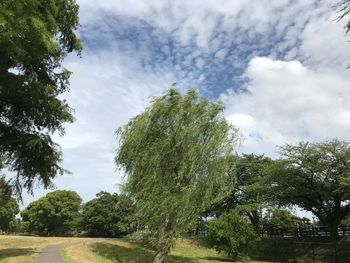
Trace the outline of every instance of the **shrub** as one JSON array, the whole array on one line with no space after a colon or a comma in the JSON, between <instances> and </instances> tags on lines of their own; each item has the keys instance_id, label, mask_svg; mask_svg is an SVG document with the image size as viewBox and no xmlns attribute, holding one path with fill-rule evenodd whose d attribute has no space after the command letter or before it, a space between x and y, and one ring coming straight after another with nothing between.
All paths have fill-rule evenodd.
<instances>
[{"instance_id":1,"label":"shrub","mask_svg":"<svg viewBox=\"0 0 350 263\"><path fill-rule=\"evenodd\" d=\"M208 232L207 239L210 246L213 247L220 253L224 252L232 259L237 259L237 257L244 258L248 256L248 252L254 245L258 238L258 236L255 232L252 226L243 218L238 215L234 210L230 212L226 213L219 219L207 222L207 226Z\"/></svg>"}]
</instances>

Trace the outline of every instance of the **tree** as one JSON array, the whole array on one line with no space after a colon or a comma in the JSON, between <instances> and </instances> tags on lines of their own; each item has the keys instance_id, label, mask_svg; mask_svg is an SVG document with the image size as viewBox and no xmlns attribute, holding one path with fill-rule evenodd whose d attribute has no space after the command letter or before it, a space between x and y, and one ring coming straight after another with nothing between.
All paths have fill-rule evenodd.
<instances>
[{"instance_id":1,"label":"tree","mask_svg":"<svg viewBox=\"0 0 350 263\"><path fill-rule=\"evenodd\" d=\"M63 123L73 121L71 109L66 102L58 97L68 89L70 72L62 67L62 61L68 53L74 51L81 52L81 44L74 32L78 26L78 6L74 0L49 0L45 1L37 0L1 0L0 5L0 141L0 160L7 169L16 172L12 182L16 193L20 194L23 186L31 192L35 182L43 184L45 188L51 186L51 179L58 174L62 174L64 170L60 165L62 155L59 145L53 142L50 135L57 131L62 136L64 132Z\"/></svg>"},{"instance_id":2,"label":"tree","mask_svg":"<svg viewBox=\"0 0 350 263\"><path fill-rule=\"evenodd\" d=\"M0 176L0 202L6 202L12 195L12 190L11 186L8 182L4 176Z\"/></svg>"},{"instance_id":3,"label":"tree","mask_svg":"<svg viewBox=\"0 0 350 263\"><path fill-rule=\"evenodd\" d=\"M10 228L11 224L11 222L15 220L15 216L19 213L19 207L16 199L12 197L5 202L6 203L0 202L0 230L6 232L8 232Z\"/></svg>"},{"instance_id":4,"label":"tree","mask_svg":"<svg viewBox=\"0 0 350 263\"><path fill-rule=\"evenodd\" d=\"M349 189L350 183L350 146L348 142L334 140L321 143L300 142L298 145L288 145L281 147L281 154L283 159L272 165L266 182L266 188L272 198L278 203L282 205L296 205L306 210L311 212L319 219L322 224L329 226L332 240L336 240L338 233L338 228L340 223L350 212L350 194Z\"/></svg>"},{"instance_id":5,"label":"tree","mask_svg":"<svg viewBox=\"0 0 350 263\"><path fill-rule=\"evenodd\" d=\"M227 254L231 259L235 260L239 257L246 257L249 251L254 245L258 238L258 237L254 229L244 218L240 217L236 211L232 210L232 211L224 213L222 217L219 219L207 222L208 235L207 238L209 245L215 248L219 253L223 252Z\"/></svg>"},{"instance_id":6,"label":"tree","mask_svg":"<svg viewBox=\"0 0 350 263\"><path fill-rule=\"evenodd\" d=\"M281 234L282 236L286 233L291 231L295 231L307 229L311 226L310 219L304 217L302 218L292 214L289 210L285 209L278 209L269 209L263 219L264 221L264 229L270 234Z\"/></svg>"},{"instance_id":7,"label":"tree","mask_svg":"<svg viewBox=\"0 0 350 263\"><path fill-rule=\"evenodd\" d=\"M20 213L24 222L28 222L28 230L31 232L37 232L40 234L44 234L48 236L64 236L71 235L72 232L75 232L74 225L75 221L81 216L79 212L82 200L76 192L64 190L58 190L49 193L45 196L29 204L27 208Z\"/></svg>"},{"instance_id":8,"label":"tree","mask_svg":"<svg viewBox=\"0 0 350 263\"><path fill-rule=\"evenodd\" d=\"M340 2L340 11L339 9L340 15L338 16L338 20L344 19L344 18L349 16L350 14L350 0L342 0L342 2ZM345 26L346 33L347 35L350 31L350 20L348 20Z\"/></svg>"},{"instance_id":9,"label":"tree","mask_svg":"<svg viewBox=\"0 0 350 263\"><path fill-rule=\"evenodd\" d=\"M133 202L128 196L124 195L112 194L105 192L101 192L96 195L96 198L88 202L83 206L82 215L82 227L84 231L86 231L89 236L98 237L119 237L123 235L131 233L134 206Z\"/></svg>"},{"instance_id":10,"label":"tree","mask_svg":"<svg viewBox=\"0 0 350 263\"><path fill-rule=\"evenodd\" d=\"M0 177L0 231L8 232L10 230L11 222L15 220L15 216L19 213L19 207L17 201L12 196L11 188L8 184L4 177Z\"/></svg>"},{"instance_id":11,"label":"tree","mask_svg":"<svg viewBox=\"0 0 350 263\"><path fill-rule=\"evenodd\" d=\"M230 175L236 178L236 183L230 195L219 203L214 205L211 210L217 215L233 209L236 209L248 217L251 223L258 233L261 229L262 209L268 206L264 197L257 187L256 187L260 180L266 176L266 171L273 161L270 158L263 155L247 154L243 154L242 156L238 156L231 162L236 164L235 165L234 173Z\"/></svg>"},{"instance_id":12,"label":"tree","mask_svg":"<svg viewBox=\"0 0 350 263\"><path fill-rule=\"evenodd\" d=\"M165 95L155 99L149 108L134 118L123 128L118 130L120 144L116 158L116 162L128 175L125 189L135 201L138 217L144 219L149 229L155 238L155 245L158 250L153 262L163 262L178 236L196 227L197 217L214 202L228 194L232 186L228 177L230 166L229 158L233 153L233 148L236 137L236 130L225 119L222 114L223 108L221 102L210 102L203 98L199 99L195 91L190 90L183 97L176 89L170 89Z\"/></svg>"}]
</instances>

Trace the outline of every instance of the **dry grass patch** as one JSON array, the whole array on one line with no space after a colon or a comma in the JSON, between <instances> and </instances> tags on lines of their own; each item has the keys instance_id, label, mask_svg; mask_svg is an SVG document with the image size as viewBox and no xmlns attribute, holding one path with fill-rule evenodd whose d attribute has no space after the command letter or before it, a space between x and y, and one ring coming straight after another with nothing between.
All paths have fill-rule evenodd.
<instances>
[{"instance_id":1,"label":"dry grass patch","mask_svg":"<svg viewBox=\"0 0 350 263\"><path fill-rule=\"evenodd\" d=\"M67 243L84 240L80 238L72 238L50 237L42 237L20 236L0 236L0 263L22 263L26 262L33 263L35 262L39 251L45 246L69 242Z\"/></svg>"},{"instance_id":2,"label":"dry grass patch","mask_svg":"<svg viewBox=\"0 0 350 263\"><path fill-rule=\"evenodd\" d=\"M155 252L146 245L138 241L128 240L111 240L92 243L81 244L65 248L63 252L66 262L71 263L141 263L139 262L148 263L152 263ZM186 239L183 239L178 241L176 246L168 258L167 262L172 263L213 263L232 262L218 255L215 250L209 249L201 245L194 241Z\"/></svg>"}]
</instances>

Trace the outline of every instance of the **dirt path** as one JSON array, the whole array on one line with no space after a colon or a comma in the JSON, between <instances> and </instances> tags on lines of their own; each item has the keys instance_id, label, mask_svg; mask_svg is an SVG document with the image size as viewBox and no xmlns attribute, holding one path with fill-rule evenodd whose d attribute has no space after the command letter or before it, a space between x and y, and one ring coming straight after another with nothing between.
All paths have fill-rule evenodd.
<instances>
[{"instance_id":1,"label":"dirt path","mask_svg":"<svg viewBox=\"0 0 350 263\"><path fill-rule=\"evenodd\" d=\"M60 254L60 250L69 246L85 243L95 242L103 240L104 239L99 239L95 238L97 239L79 241L75 242L68 243L64 243L53 245L48 246L43 248L39 253L39 255L37 261L39 263L65 263Z\"/></svg>"}]
</instances>

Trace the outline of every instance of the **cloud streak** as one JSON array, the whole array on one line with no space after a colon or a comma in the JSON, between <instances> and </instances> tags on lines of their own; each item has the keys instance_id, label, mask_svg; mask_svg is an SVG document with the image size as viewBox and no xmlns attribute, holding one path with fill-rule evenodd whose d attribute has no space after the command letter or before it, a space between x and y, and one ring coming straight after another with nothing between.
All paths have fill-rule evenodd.
<instances>
[{"instance_id":1,"label":"cloud streak","mask_svg":"<svg viewBox=\"0 0 350 263\"><path fill-rule=\"evenodd\" d=\"M336 136L347 139L349 108L346 104L350 96L346 88L349 84L348 71L344 70L350 60L349 45L344 37L343 22L335 23L334 1L326 0L236 1L184 1L131 1L79 0L81 28L78 32L84 43L83 59L70 56L65 62L65 66L74 73L71 79L71 91L63 96L75 110L76 122L66 127L66 136L54 139L62 146L64 154L64 167L73 172L72 176L59 177L55 182L58 188L75 190L86 200L90 199L100 190L115 191L124 177L116 170L113 159L116 148L114 132L130 118L143 111L154 97L163 93L175 81L183 92L191 86L210 99L222 98L227 108L227 118L239 127L246 138L241 151L265 152L274 155L275 145L302 139L319 140ZM43 190L37 189L35 197L25 197L26 203L44 194Z\"/></svg>"}]
</instances>

